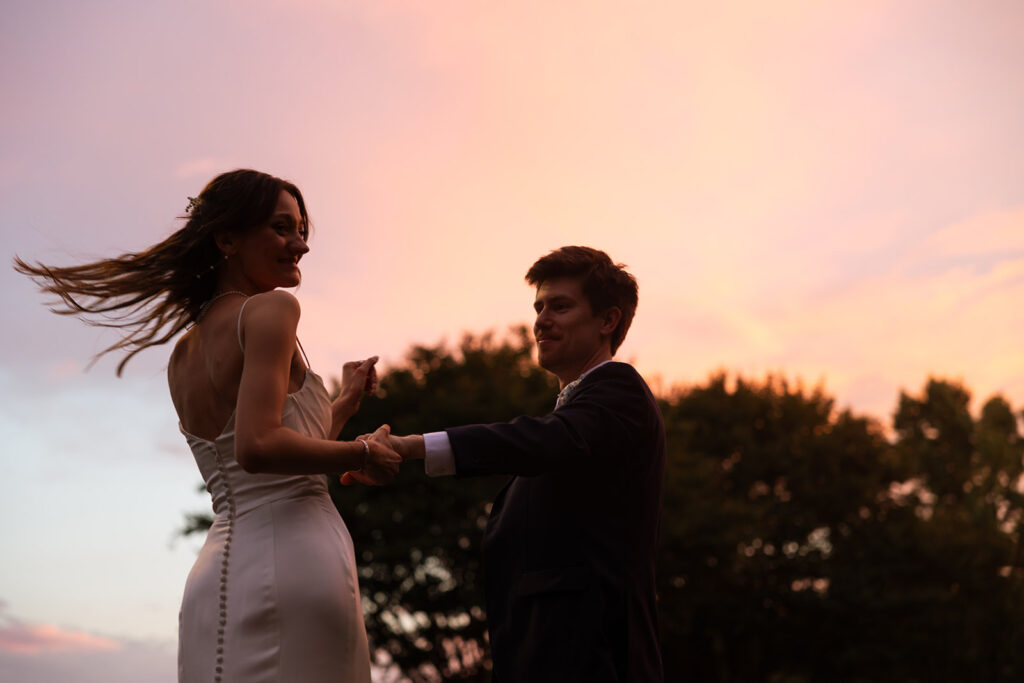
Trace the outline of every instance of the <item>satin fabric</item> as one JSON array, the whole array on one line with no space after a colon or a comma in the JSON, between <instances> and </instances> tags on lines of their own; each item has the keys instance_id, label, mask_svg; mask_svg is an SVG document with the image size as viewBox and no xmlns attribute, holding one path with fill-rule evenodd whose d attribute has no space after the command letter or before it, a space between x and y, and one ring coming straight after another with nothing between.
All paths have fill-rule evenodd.
<instances>
[{"instance_id":1,"label":"satin fabric","mask_svg":"<svg viewBox=\"0 0 1024 683\"><path fill-rule=\"evenodd\" d=\"M355 558L350 534L330 499L324 475L251 474L244 471L234 457L234 415L214 442L191 435L182 429L213 500L215 519L186 583L179 622L179 683L347 682L370 683L369 654L360 599ZM308 370L302 387L286 399L281 424L300 433L326 439L331 422L329 395L319 376Z\"/></svg>"}]
</instances>

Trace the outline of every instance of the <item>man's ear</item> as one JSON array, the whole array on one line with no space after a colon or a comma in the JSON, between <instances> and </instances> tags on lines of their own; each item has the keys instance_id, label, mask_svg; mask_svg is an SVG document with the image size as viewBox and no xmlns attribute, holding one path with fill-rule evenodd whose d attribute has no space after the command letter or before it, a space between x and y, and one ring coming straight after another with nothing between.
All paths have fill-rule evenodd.
<instances>
[{"instance_id":1,"label":"man's ear","mask_svg":"<svg viewBox=\"0 0 1024 683\"><path fill-rule=\"evenodd\" d=\"M601 315L601 323L600 334L609 336L614 332L622 318L622 312L620 308L616 306L612 306L604 311Z\"/></svg>"}]
</instances>

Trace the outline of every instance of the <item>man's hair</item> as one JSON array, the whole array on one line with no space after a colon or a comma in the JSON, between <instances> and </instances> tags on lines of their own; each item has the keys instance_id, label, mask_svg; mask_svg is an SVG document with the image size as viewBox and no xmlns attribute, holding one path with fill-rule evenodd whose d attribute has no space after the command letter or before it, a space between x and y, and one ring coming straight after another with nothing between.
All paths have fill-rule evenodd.
<instances>
[{"instance_id":1,"label":"man's hair","mask_svg":"<svg viewBox=\"0 0 1024 683\"><path fill-rule=\"evenodd\" d=\"M638 289L636 279L626 271L624 264L615 264L605 252L585 246L566 246L553 251L537 260L528 271L525 279L531 286L539 286L545 281L557 278L568 277L580 279L583 293L589 303L593 314L598 315L612 307L618 307L623 315L610 338L612 355L616 352L624 339L633 319L638 303Z\"/></svg>"}]
</instances>

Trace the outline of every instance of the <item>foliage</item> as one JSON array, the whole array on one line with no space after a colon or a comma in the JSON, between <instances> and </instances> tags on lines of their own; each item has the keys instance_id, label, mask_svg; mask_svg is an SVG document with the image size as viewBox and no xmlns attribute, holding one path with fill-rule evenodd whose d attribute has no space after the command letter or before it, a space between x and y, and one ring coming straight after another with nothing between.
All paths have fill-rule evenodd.
<instances>
[{"instance_id":1,"label":"foliage","mask_svg":"<svg viewBox=\"0 0 1024 683\"><path fill-rule=\"evenodd\" d=\"M680 393L663 406L670 445L659 574L664 638L667 680L680 680L689 671L702 681L757 681L811 667L823 653L817 641L828 635L817 626L826 615L831 560L837 544L866 518L879 515L884 504L877 495L893 478L884 458L885 444L878 426L845 412L835 415L832 401L819 390L809 393L769 377L762 385L738 380L732 388L721 374L706 384Z\"/></svg>"},{"instance_id":2,"label":"foliage","mask_svg":"<svg viewBox=\"0 0 1024 683\"><path fill-rule=\"evenodd\" d=\"M968 411L969 393L960 385L931 379L920 397L901 396L891 436L876 422L837 411L819 389L809 393L771 378L759 384L717 376L704 385L681 391L663 403L670 444L659 573L666 680L731 681L1016 681L1024 677L1024 629L1021 618L1024 596L1020 564L1021 470L1024 446L1016 417L1004 399L990 399L975 420Z\"/></svg>"},{"instance_id":3,"label":"foliage","mask_svg":"<svg viewBox=\"0 0 1024 683\"><path fill-rule=\"evenodd\" d=\"M990 398L974 417L967 389L955 383L929 379L920 395L901 394L891 426L839 409L821 388L808 389L771 376L759 382L719 375L661 398L669 446L658 570L662 645L667 681L807 683L814 681L1011 681L1024 679L1024 572L1022 562L1024 446L1019 417L1002 397ZM488 680L479 544L490 504L503 479L427 479L418 465L406 465L393 486L382 488L332 486L332 494L352 534L357 551L368 633L382 663L392 662L413 680ZM388 422L399 435L549 411L558 386L531 362L531 345L525 328L500 341L490 335L466 336L456 348L414 346L404 364L383 375L377 397L367 399L342 436L348 439Z\"/></svg>"}]
</instances>

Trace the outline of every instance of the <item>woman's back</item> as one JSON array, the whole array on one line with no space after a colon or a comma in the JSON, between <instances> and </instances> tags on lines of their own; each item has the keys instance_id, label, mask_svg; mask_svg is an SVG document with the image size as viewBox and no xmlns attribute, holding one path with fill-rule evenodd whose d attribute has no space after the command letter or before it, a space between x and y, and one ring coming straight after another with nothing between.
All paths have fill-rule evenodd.
<instances>
[{"instance_id":1,"label":"woman's back","mask_svg":"<svg viewBox=\"0 0 1024 683\"><path fill-rule=\"evenodd\" d=\"M211 440L219 436L235 409L244 360L242 328L244 309L249 300L242 293L231 293L217 301L212 301L197 324L187 331L176 344L168 363L168 381L171 397L183 429L192 434ZM288 392L298 391L304 381L306 369L297 350L292 359Z\"/></svg>"}]
</instances>

